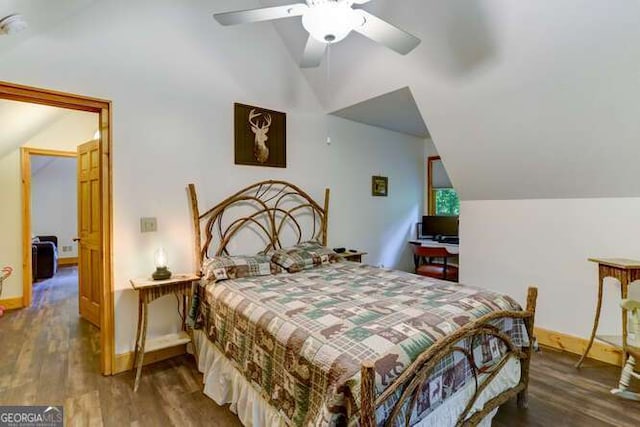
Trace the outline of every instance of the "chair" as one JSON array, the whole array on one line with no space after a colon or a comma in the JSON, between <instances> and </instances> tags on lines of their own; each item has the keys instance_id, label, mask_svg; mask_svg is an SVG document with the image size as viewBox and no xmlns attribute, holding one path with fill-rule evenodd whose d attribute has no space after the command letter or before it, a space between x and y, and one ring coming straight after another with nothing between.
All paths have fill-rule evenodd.
<instances>
[{"instance_id":1,"label":"chair","mask_svg":"<svg viewBox=\"0 0 640 427\"><path fill-rule=\"evenodd\" d=\"M611 390L611 393L620 397L630 400L640 401L640 392L635 392L630 389L632 378L640 381L640 373L635 371L637 361L640 360L640 343L637 336L640 334L640 301L625 299L620 305L631 313L631 321L628 328L628 333L632 334L635 339L631 344L627 342L625 349L629 355L620 377L618 388ZM631 338L628 335L627 339Z\"/></svg>"},{"instance_id":2,"label":"chair","mask_svg":"<svg viewBox=\"0 0 640 427\"><path fill-rule=\"evenodd\" d=\"M37 236L32 243L32 257L33 281L50 278L54 276L57 271L58 257L57 246L58 240L56 236Z\"/></svg>"},{"instance_id":3,"label":"chair","mask_svg":"<svg viewBox=\"0 0 640 427\"><path fill-rule=\"evenodd\" d=\"M423 276L455 282L458 282L458 267L447 262L447 258L456 256L451 254L443 247L432 247L417 245L413 245L414 259L416 259L416 274Z\"/></svg>"}]
</instances>

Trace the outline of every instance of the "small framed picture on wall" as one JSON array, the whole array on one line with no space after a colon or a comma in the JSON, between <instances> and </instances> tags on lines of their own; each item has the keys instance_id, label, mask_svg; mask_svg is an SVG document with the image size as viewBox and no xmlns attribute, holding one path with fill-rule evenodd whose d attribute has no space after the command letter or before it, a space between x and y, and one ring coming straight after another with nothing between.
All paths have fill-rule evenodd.
<instances>
[{"instance_id":1,"label":"small framed picture on wall","mask_svg":"<svg viewBox=\"0 0 640 427\"><path fill-rule=\"evenodd\" d=\"M376 176L372 176L372 196L377 197L388 197L388 177Z\"/></svg>"}]
</instances>

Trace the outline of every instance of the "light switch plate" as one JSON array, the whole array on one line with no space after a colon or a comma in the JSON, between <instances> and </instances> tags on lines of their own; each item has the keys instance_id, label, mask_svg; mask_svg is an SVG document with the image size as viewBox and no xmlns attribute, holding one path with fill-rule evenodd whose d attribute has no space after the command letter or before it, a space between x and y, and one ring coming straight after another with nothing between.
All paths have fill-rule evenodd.
<instances>
[{"instance_id":1,"label":"light switch plate","mask_svg":"<svg viewBox=\"0 0 640 427\"><path fill-rule=\"evenodd\" d=\"M140 229L141 233L154 232L158 231L157 230L157 219L154 217L142 217L144 218L140 218Z\"/></svg>"}]
</instances>

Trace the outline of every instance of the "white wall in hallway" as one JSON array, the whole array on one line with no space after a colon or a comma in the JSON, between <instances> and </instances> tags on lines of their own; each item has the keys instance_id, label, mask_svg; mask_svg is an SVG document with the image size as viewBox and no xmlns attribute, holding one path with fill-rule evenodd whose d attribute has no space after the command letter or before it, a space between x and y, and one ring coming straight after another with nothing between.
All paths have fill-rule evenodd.
<instances>
[{"instance_id":1,"label":"white wall in hallway","mask_svg":"<svg viewBox=\"0 0 640 427\"><path fill-rule=\"evenodd\" d=\"M77 235L77 177L76 158L52 157L46 157L48 163L32 176L31 189L32 235L54 235L58 237L58 258L68 258L77 257L77 245L73 240ZM65 251L63 247L70 247L71 251Z\"/></svg>"}]
</instances>

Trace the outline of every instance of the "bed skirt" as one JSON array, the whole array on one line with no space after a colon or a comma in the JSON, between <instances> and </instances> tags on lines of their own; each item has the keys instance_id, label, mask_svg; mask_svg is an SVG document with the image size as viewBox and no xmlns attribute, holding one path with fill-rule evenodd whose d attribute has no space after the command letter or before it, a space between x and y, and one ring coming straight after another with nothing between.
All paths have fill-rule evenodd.
<instances>
[{"instance_id":1,"label":"bed skirt","mask_svg":"<svg viewBox=\"0 0 640 427\"><path fill-rule=\"evenodd\" d=\"M280 416L279 412L266 402L260 394L206 336L201 330L195 330L193 335L199 370L203 374L204 394L220 405L230 404L231 411L237 415L244 426L249 427L287 427L284 417ZM455 426L459 415L464 409L474 392L474 383L472 382L450 397L417 425L422 427L439 426ZM470 413L470 415L482 408L486 402L500 393L519 384L521 370L519 360L511 358L492 382L481 394ZM494 409L478 426L489 427L498 409ZM479 382L483 381L484 374L478 377Z\"/></svg>"}]
</instances>

